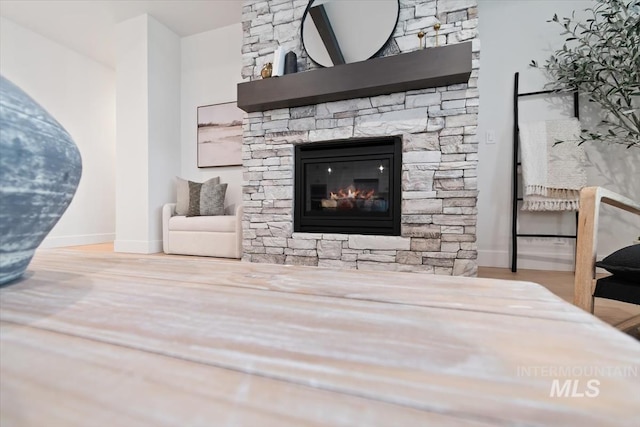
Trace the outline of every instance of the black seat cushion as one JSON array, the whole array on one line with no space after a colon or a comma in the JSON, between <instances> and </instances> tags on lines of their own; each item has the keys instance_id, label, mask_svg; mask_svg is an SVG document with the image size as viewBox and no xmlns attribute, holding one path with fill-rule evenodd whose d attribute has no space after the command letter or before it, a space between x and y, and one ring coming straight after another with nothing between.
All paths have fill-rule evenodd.
<instances>
[{"instance_id":1,"label":"black seat cushion","mask_svg":"<svg viewBox=\"0 0 640 427\"><path fill-rule=\"evenodd\" d=\"M598 278L593 296L621 301L640 305L640 283L629 281L622 279L615 275L614 275L599 279Z\"/></svg>"},{"instance_id":2,"label":"black seat cushion","mask_svg":"<svg viewBox=\"0 0 640 427\"><path fill-rule=\"evenodd\" d=\"M618 278L635 283L640 284L640 244L635 244L616 251L602 260L596 263L596 267L604 268Z\"/></svg>"}]
</instances>

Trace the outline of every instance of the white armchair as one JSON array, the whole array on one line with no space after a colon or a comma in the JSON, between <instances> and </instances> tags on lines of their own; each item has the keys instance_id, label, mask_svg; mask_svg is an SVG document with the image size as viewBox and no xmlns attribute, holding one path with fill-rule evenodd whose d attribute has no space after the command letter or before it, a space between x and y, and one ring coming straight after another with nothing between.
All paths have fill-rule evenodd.
<instances>
[{"instance_id":1,"label":"white armchair","mask_svg":"<svg viewBox=\"0 0 640 427\"><path fill-rule=\"evenodd\" d=\"M225 215L215 216L199 216L189 217L176 215L175 209L176 203L171 203L163 205L163 251L168 254L174 254L231 258L241 258L242 252L242 220L243 210L242 206L235 207L233 204L225 209Z\"/></svg>"}]
</instances>

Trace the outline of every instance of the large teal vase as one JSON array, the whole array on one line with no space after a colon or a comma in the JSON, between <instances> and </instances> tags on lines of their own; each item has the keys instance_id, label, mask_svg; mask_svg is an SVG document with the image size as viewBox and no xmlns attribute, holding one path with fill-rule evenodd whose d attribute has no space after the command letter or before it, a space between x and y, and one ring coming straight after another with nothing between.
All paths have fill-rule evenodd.
<instances>
[{"instance_id":1,"label":"large teal vase","mask_svg":"<svg viewBox=\"0 0 640 427\"><path fill-rule=\"evenodd\" d=\"M23 91L4 77L0 77L0 285L13 281L24 273L37 248L61 217L71 202L78 186L82 170L81 156L77 147L68 133L53 117Z\"/></svg>"}]
</instances>

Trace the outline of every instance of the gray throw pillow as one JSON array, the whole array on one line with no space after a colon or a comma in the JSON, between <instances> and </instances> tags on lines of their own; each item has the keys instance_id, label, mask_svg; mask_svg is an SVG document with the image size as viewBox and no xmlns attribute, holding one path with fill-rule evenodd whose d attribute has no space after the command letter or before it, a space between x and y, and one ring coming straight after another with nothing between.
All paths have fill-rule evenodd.
<instances>
[{"instance_id":1,"label":"gray throw pillow","mask_svg":"<svg viewBox=\"0 0 640 427\"><path fill-rule=\"evenodd\" d=\"M190 192L189 191L189 181L183 179L179 177L176 177L176 215L187 215L189 211ZM219 185L220 177L214 177L205 182Z\"/></svg>"},{"instance_id":2,"label":"gray throw pillow","mask_svg":"<svg viewBox=\"0 0 640 427\"><path fill-rule=\"evenodd\" d=\"M208 181L202 184L200 183L189 181L189 208L186 217L200 216L224 215L224 202L227 188L227 184L214 184Z\"/></svg>"},{"instance_id":3,"label":"gray throw pillow","mask_svg":"<svg viewBox=\"0 0 640 427\"><path fill-rule=\"evenodd\" d=\"M224 202L227 188L227 184L211 184L207 182L201 186L200 197L200 215L224 215Z\"/></svg>"},{"instance_id":4,"label":"gray throw pillow","mask_svg":"<svg viewBox=\"0 0 640 427\"><path fill-rule=\"evenodd\" d=\"M200 216L200 198L202 183L193 182L188 180L189 192L189 200L188 211L186 215L187 217L194 216Z\"/></svg>"}]
</instances>

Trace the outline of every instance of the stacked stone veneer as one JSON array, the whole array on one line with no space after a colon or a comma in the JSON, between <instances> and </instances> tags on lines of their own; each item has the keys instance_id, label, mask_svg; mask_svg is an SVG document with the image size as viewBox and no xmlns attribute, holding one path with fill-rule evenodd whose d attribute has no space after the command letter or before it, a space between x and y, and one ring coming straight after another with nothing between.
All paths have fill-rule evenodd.
<instances>
[{"instance_id":1,"label":"stacked stone veneer","mask_svg":"<svg viewBox=\"0 0 640 427\"><path fill-rule=\"evenodd\" d=\"M397 30L381 55L390 55L418 49L417 31L425 30L427 46L435 45L434 22L440 22L439 45L473 40L473 70L469 83L299 107L249 113L244 120L243 151L243 196L244 200L243 237L243 261L314 265L327 267L426 272L440 274L475 275L477 270L476 226L477 178L477 114L479 102L477 84L479 45L477 34L476 0L442 0L425 2L402 0ZM401 236L380 236L293 232L294 145L341 139L391 135L401 135L403 139ZM299 68L304 70L316 67L304 54L299 37L300 24L307 1L293 0L245 1L243 12L244 39L243 48L243 77L258 78L263 63L271 61L273 50L279 45L296 52L300 59Z\"/></svg>"}]
</instances>

